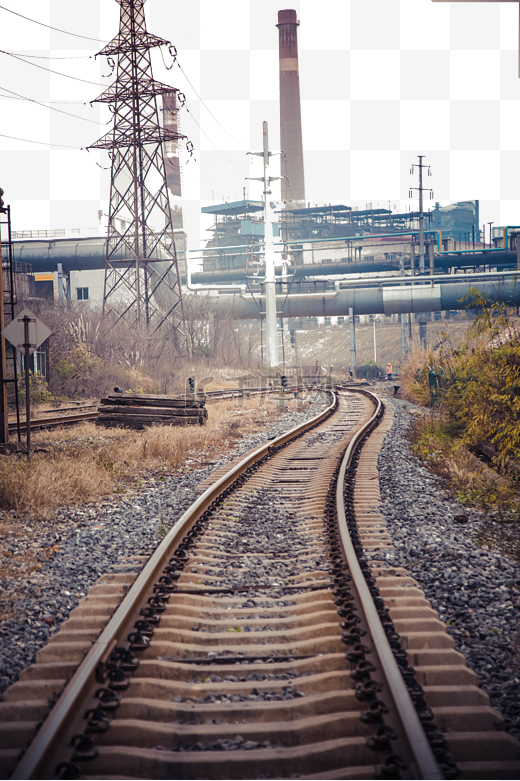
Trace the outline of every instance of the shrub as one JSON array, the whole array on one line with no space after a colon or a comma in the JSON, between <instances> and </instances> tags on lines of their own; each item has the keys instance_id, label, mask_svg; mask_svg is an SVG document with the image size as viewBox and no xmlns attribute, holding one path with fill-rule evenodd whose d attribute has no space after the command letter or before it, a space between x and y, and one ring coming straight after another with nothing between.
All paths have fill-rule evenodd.
<instances>
[{"instance_id":1,"label":"shrub","mask_svg":"<svg viewBox=\"0 0 520 781\"><path fill-rule=\"evenodd\" d=\"M496 452L494 464L500 471L510 473L520 459L520 336L503 306L484 301L478 291L473 290L469 293L483 309L468 332L465 340L455 347L450 343L448 335L444 333L437 349L420 350L412 349L402 371L402 384L408 397L424 405L437 404L445 429L465 447L476 451L481 443L491 444Z\"/></svg>"}]
</instances>

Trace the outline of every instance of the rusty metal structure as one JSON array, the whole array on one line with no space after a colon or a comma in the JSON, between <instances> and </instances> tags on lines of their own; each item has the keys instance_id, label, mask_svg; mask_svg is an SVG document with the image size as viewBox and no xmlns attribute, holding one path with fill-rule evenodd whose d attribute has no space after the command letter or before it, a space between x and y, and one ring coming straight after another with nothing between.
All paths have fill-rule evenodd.
<instances>
[{"instance_id":1,"label":"rusty metal structure","mask_svg":"<svg viewBox=\"0 0 520 781\"><path fill-rule=\"evenodd\" d=\"M4 207L2 199L3 191L0 187L0 254L1 258L0 283L0 333L15 318L16 296L11 224L11 207L8 205ZM14 407L16 414L16 428L18 441L21 441L20 416L20 401L18 391L18 383L16 353L15 347L6 341L4 337L0 335L0 444L7 444L9 440L8 403Z\"/></svg>"},{"instance_id":2,"label":"rusty metal structure","mask_svg":"<svg viewBox=\"0 0 520 781\"><path fill-rule=\"evenodd\" d=\"M157 97L164 96L171 106L171 95L178 90L153 79L150 49L162 46L171 46L170 42L147 32L143 5L146 0L117 0L121 7L119 32L115 38L97 54L109 57L117 56L117 77L115 82L94 101L112 106L114 121L112 130L90 147L109 151L111 158L111 184L103 308L104 315L114 314L116 322L124 318L131 327L145 327L152 335L168 323L173 329L173 340L178 343L179 328L183 318L181 287L178 269L164 155L164 145L184 138L173 126L164 127L160 124Z\"/></svg>"},{"instance_id":3,"label":"rusty metal structure","mask_svg":"<svg viewBox=\"0 0 520 781\"><path fill-rule=\"evenodd\" d=\"M304 206L305 196L302 133L300 98L299 71L297 31L299 25L296 10L279 10L278 15L279 46L280 110L280 134L282 154L281 163L282 182L281 191L282 200L290 209Z\"/></svg>"}]
</instances>

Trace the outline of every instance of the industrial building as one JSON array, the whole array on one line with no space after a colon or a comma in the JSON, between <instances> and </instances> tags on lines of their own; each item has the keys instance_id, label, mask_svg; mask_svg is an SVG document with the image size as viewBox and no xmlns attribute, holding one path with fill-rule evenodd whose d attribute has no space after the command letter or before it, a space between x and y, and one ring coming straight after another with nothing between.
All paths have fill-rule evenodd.
<instances>
[{"instance_id":1,"label":"industrial building","mask_svg":"<svg viewBox=\"0 0 520 781\"><path fill-rule=\"evenodd\" d=\"M276 269L279 280L278 291L310 295L333 290L337 279L385 275L477 271L488 269L511 269L517 266L516 236L494 227L492 245L484 243L479 221L479 201L468 201L441 206L437 202L432 210L424 212L424 243L421 269L419 261L419 232L420 212L401 212L371 206L361 209L344 204L316 204L306 199L303 157L296 10L286 9L278 12L281 163L281 201L276 229L278 239ZM36 297L52 295L92 305L103 304L107 242L106 236L46 235L15 236L13 260L17 271L32 272L31 292ZM225 285L247 281L261 293L264 232L263 202L244 198L240 201L225 202L203 207L202 213L213 218L205 250L192 255L193 272L190 280L196 285ZM171 229L175 242L180 280L187 283L187 241L180 202L182 187L178 141L179 129L177 92L173 90L162 95L162 127L170 136L163 144L166 167L165 185L172 200ZM128 228L119 217L117 232L123 236ZM279 276L285 272L291 280L282 283Z\"/></svg>"}]
</instances>

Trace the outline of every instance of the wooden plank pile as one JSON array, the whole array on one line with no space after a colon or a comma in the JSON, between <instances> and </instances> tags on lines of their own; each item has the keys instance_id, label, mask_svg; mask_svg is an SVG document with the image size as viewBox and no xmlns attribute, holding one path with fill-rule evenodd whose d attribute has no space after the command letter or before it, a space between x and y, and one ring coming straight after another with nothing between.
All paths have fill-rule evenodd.
<instances>
[{"instance_id":1,"label":"wooden plank pile","mask_svg":"<svg viewBox=\"0 0 520 781\"><path fill-rule=\"evenodd\" d=\"M162 396L118 394L109 396L100 400L99 414L95 424L107 427L124 427L136 429L141 429L154 424L171 426L204 425L208 415L204 401L196 399L193 395L174 398Z\"/></svg>"}]
</instances>

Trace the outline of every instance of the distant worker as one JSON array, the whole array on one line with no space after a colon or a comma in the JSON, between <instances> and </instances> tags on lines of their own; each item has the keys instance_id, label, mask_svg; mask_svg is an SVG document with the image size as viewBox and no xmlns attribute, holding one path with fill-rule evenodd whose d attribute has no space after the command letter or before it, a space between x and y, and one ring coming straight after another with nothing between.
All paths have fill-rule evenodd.
<instances>
[{"instance_id":1,"label":"distant worker","mask_svg":"<svg viewBox=\"0 0 520 781\"><path fill-rule=\"evenodd\" d=\"M353 380L353 371L352 366L350 363L348 368L350 380Z\"/></svg>"},{"instance_id":2,"label":"distant worker","mask_svg":"<svg viewBox=\"0 0 520 781\"><path fill-rule=\"evenodd\" d=\"M331 363L330 368L330 372L328 373L332 374L333 370L333 366Z\"/></svg>"},{"instance_id":3,"label":"distant worker","mask_svg":"<svg viewBox=\"0 0 520 781\"><path fill-rule=\"evenodd\" d=\"M386 379L388 380L392 380L392 367L391 363L388 363L387 366L387 375Z\"/></svg>"},{"instance_id":4,"label":"distant worker","mask_svg":"<svg viewBox=\"0 0 520 781\"><path fill-rule=\"evenodd\" d=\"M298 391L297 387L293 387L293 392L295 400L296 399L298 398Z\"/></svg>"}]
</instances>

